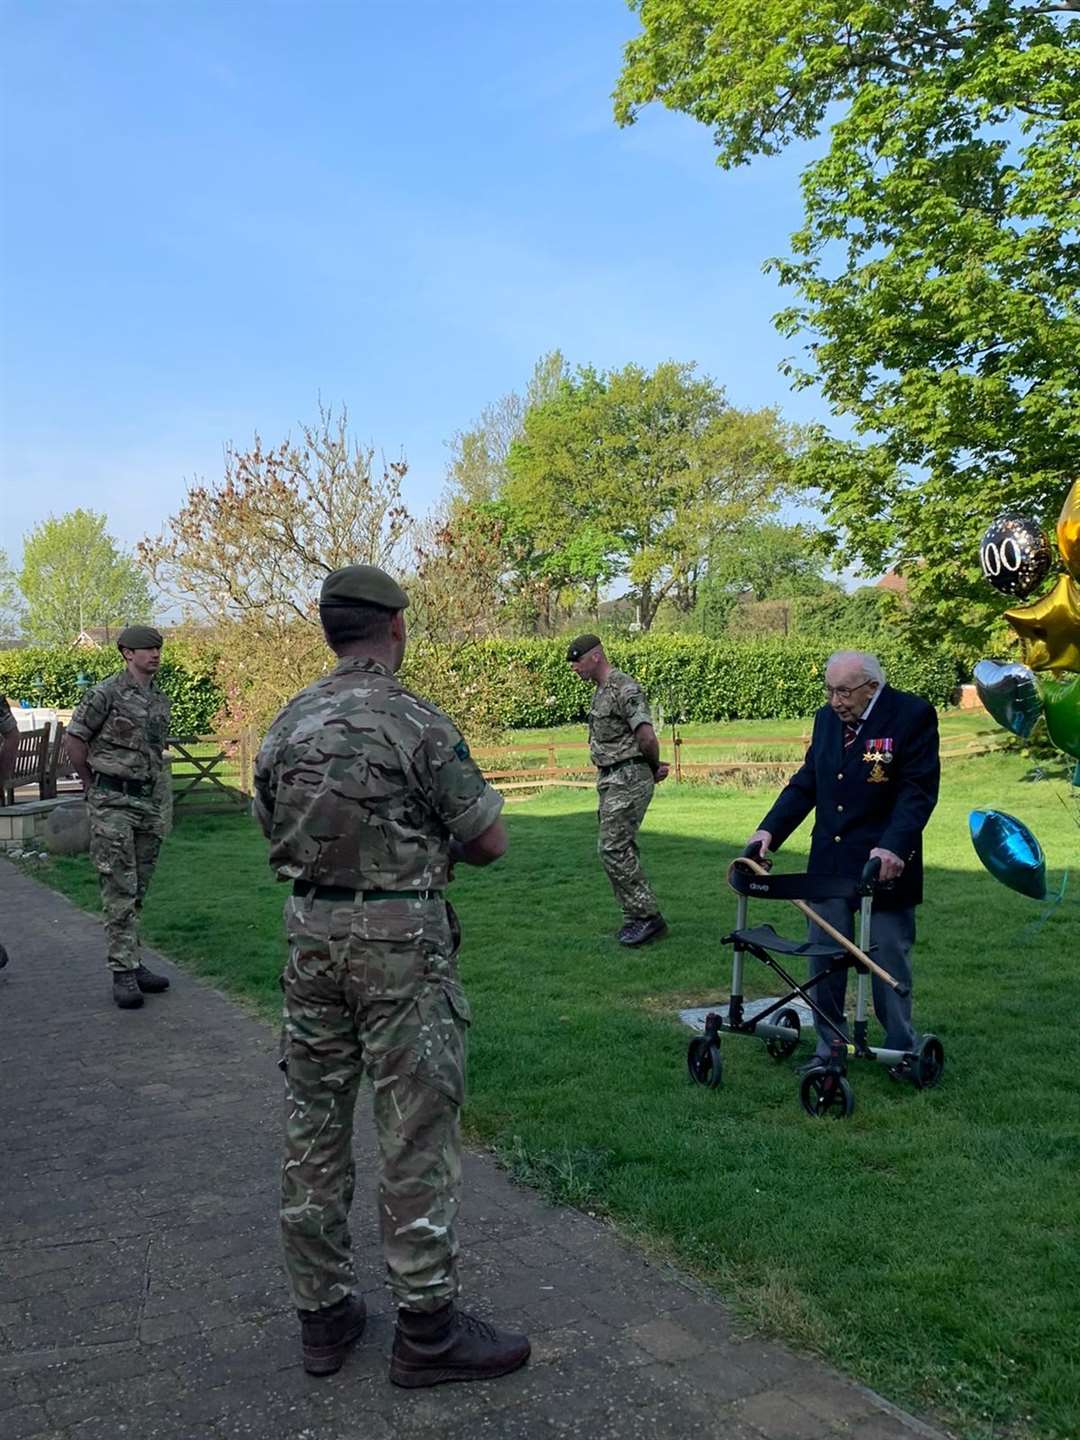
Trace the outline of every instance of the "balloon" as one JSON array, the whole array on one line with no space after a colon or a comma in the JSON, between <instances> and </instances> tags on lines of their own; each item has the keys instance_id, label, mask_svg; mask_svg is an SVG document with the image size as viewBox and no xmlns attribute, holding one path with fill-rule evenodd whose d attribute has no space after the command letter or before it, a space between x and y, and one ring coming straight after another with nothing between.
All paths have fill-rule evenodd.
<instances>
[{"instance_id":1,"label":"balloon","mask_svg":"<svg viewBox=\"0 0 1080 1440\"><path fill-rule=\"evenodd\" d=\"M1066 497L1057 525L1057 539L1060 555L1066 567L1076 579L1080 580L1080 479L1074 483Z\"/></svg>"},{"instance_id":2,"label":"balloon","mask_svg":"<svg viewBox=\"0 0 1080 1440\"><path fill-rule=\"evenodd\" d=\"M1046 896L1045 858L1038 840L1021 821L1003 812L974 810L969 817L969 826L975 850L986 869L997 879L1014 890L1035 899L1042 899Z\"/></svg>"},{"instance_id":3,"label":"balloon","mask_svg":"<svg viewBox=\"0 0 1080 1440\"><path fill-rule=\"evenodd\" d=\"M1052 555L1047 538L1039 525L1024 515L1006 513L999 516L985 533L980 546L980 560L984 577L999 591L1024 598L1038 587L1051 569Z\"/></svg>"},{"instance_id":4,"label":"balloon","mask_svg":"<svg viewBox=\"0 0 1080 1440\"><path fill-rule=\"evenodd\" d=\"M1080 675L1069 676L1045 677L1042 681L1042 693L1048 734L1055 745L1073 758L1080 759Z\"/></svg>"},{"instance_id":5,"label":"balloon","mask_svg":"<svg viewBox=\"0 0 1080 1440\"><path fill-rule=\"evenodd\" d=\"M1080 586L1068 576L1061 575L1051 591L1033 605L1004 611L1005 617L1024 643L1024 660L1032 670L1080 670Z\"/></svg>"},{"instance_id":6,"label":"balloon","mask_svg":"<svg viewBox=\"0 0 1080 1440\"><path fill-rule=\"evenodd\" d=\"M973 678L979 698L987 711L1000 725L1023 740L1030 736L1043 710L1043 703L1034 674L1028 667L1017 662L1001 662L987 659L981 661L974 667Z\"/></svg>"}]
</instances>

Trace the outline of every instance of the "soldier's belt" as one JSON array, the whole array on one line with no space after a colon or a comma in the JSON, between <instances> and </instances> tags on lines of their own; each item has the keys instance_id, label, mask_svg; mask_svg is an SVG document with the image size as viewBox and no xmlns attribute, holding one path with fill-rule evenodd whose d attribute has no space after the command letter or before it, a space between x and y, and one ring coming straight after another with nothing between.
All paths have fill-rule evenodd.
<instances>
[{"instance_id":1,"label":"soldier's belt","mask_svg":"<svg viewBox=\"0 0 1080 1440\"><path fill-rule=\"evenodd\" d=\"M625 766L635 764L642 764L651 767L645 757L640 756L630 757L615 762L609 765L598 767L599 774L603 776L611 773Z\"/></svg>"},{"instance_id":2,"label":"soldier's belt","mask_svg":"<svg viewBox=\"0 0 1080 1440\"><path fill-rule=\"evenodd\" d=\"M320 885L310 881L298 879L293 882L293 894L302 897L310 897L336 902L344 902L439 898L445 893L441 889L409 890L361 890L339 886Z\"/></svg>"},{"instance_id":3,"label":"soldier's belt","mask_svg":"<svg viewBox=\"0 0 1080 1440\"><path fill-rule=\"evenodd\" d=\"M128 779L101 772L94 772L93 779L94 785L100 788L133 796L144 797L152 795L154 787L154 782Z\"/></svg>"}]
</instances>

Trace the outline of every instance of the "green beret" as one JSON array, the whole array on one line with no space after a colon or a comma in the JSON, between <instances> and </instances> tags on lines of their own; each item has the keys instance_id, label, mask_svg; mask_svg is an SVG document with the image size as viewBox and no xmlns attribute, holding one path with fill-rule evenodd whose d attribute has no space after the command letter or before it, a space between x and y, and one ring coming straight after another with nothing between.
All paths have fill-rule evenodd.
<instances>
[{"instance_id":1,"label":"green beret","mask_svg":"<svg viewBox=\"0 0 1080 1440\"><path fill-rule=\"evenodd\" d=\"M133 650L162 648L163 638L160 632L153 627L142 625L133 625L125 628L121 631L117 639L117 648Z\"/></svg>"},{"instance_id":2,"label":"green beret","mask_svg":"<svg viewBox=\"0 0 1080 1440\"><path fill-rule=\"evenodd\" d=\"M571 642L568 648L566 657L569 662L577 661L602 643L599 637L594 634L587 633L579 636Z\"/></svg>"},{"instance_id":3,"label":"green beret","mask_svg":"<svg viewBox=\"0 0 1080 1440\"><path fill-rule=\"evenodd\" d=\"M409 602L405 593L393 578L380 568L368 565L349 565L336 570L327 575L321 587L319 603L321 607L342 607L364 604L376 605L392 611L404 610Z\"/></svg>"}]
</instances>

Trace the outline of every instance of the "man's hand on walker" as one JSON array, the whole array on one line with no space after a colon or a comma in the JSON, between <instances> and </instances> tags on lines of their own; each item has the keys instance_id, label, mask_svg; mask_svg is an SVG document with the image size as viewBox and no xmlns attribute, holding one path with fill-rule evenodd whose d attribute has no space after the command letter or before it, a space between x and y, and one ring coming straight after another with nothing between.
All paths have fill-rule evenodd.
<instances>
[{"instance_id":1,"label":"man's hand on walker","mask_svg":"<svg viewBox=\"0 0 1080 1440\"><path fill-rule=\"evenodd\" d=\"M772 841L772 834L766 830L757 830L749 838L745 848L749 850L756 849L757 855L749 857L755 859L766 868L771 868L772 861L768 854Z\"/></svg>"},{"instance_id":2,"label":"man's hand on walker","mask_svg":"<svg viewBox=\"0 0 1080 1440\"><path fill-rule=\"evenodd\" d=\"M899 879L905 867L904 861L892 851L883 848L877 847L871 850L869 858L880 860L881 866L879 878L881 882L887 882Z\"/></svg>"}]
</instances>

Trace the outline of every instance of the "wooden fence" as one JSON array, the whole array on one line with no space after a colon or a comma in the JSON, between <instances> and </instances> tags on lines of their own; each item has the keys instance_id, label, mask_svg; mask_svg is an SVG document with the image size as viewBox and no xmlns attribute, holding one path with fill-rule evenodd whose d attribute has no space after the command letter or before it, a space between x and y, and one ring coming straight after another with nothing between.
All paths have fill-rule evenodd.
<instances>
[{"instance_id":1,"label":"wooden fence","mask_svg":"<svg viewBox=\"0 0 1080 1440\"><path fill-rule=\"evenodd\" d=\"M173 738L168 742L173 774L174 811L228 813L250 806L253 766L258 747L257 733L249 729L233 733ZM671 766L670 775L676 784L691 780L746 781L786 777L797 769L809 740L808 734L773 736L684 737L676 730L662 738L662 754ZM553 787L593 788L596 771L589 758L587 741L538 741L515 746L475 747L470 750L487 779L503 792L528 792ZM995 751L999 745L991 733L971 731L945 733L940 756L944 762ZM704 748L719 753L708 759L694 759L693 753ZM757 758L724 755L724 751L748 751ZM574 763L564 763L568 754L574 757ZM760 758L773 750L783 753Z\"/></svg>"},{"instance_id":2,"label":"wooden fence","mask_svg":"<svg viewBox=\"0 0 1080 1440\"><path fill-rule=\"evenodd\" d=\"M190 737L169 737L167 754L172 770L173 811L187 813L234 813L248 808L253 790L253 766L258 744L256 732L249 728L229 734L214 734Z\"/></svg>"},{"instance_id":3,"label":"wooden fence","mask_svg":"<svg viewBox=\"0 0 1080 1440\"><path fill-rule=\"evenodd\" d=\"M693 779L752 779L756 777L780 777L794 772L801 763L810 735L762 736L683 737L677 731L661 740L662 755L670 765L670 778L677 783ZM593 787L596 773L588 754L587 741L575 742L535 742L517 747L474 747L471 752L487 779L503 791L531 790L554 787ZM987 753L999 747L982 732L964 731L943 735L941 757L945 761ZM762 751L789 749L796 753L765 758L745 759L734 756L706 759L686 758L685 752L696 747L719 751L744 749L759 756ZM581 764L560 764L559 753L581 753ZM537 756L536 763L520 763Z\"/></svg>"}]
</instances>

